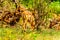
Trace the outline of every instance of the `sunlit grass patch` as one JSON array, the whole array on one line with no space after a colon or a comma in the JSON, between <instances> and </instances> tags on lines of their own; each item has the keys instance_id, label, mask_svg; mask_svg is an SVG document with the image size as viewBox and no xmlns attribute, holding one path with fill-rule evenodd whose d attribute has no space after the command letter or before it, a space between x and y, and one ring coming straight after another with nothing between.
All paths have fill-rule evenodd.
<instances>
[{"instance_id":1,"label":"sunlit grass patch","mask_svg":"<svg viewBox=\"0 0 60 40\"><path fill-rule=\"evenodd\" d=\"M35 31L27 33L28 32L22 32L22 30L18 28L0 28L0 40L60 40L60 31L57 31L53 29L47 29L40 32L39 33L40 29L39 31Z\"/></svg>"},{"instance_id":2,"label":"sunlit grass patch","mask_svg":"<svg viewBox=\"0 0 60 40\"><path fill-rule=\"evenodd\" d=\"M17 40L19 37L20 39L24 36L23 35L20 31L15 28L0 28L0 39L3 40Z\"/></svg>"},{"instance_id":3,"label":"sunlit grass patch","mask_svg":"<svg viewBox=\"0 0 60 40\"><path fill-rule=\"evenodd\" d=\"M35 32L37 31L33 32L29 33L30 34L25 35L23 39L26 40L60 40L60 32L52 29L48 29L50 30L45 30L39 33Z\"/></svg>"}]
</instances>

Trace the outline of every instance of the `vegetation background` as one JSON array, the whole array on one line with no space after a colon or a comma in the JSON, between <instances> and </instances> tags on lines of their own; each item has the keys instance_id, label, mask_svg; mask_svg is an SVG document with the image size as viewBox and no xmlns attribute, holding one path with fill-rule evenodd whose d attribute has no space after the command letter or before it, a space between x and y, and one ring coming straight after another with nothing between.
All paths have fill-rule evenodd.
<instances>
[{"instance_id":1,"label":"vegetation background","mask_svg":"<svg viewBox=\"0 0 60 40\"><path fill-rule=\"evenodd\" d=\"M0 40L60 40L60 0L0 0ZM19 14L17 16L13 15L14 14L14 12L17 13L15 12L19 6L22 6L22 9L21 8ZM30 16L30 14L32 14L30 18L32 18L33 15L34 19L30 19L29 22L26 22L26 23L24 22L24 20L28 20L27 18ZM14 17L12 17L12 22L9 20L9 18L7 19L8 21L6 21L4 20L5 18L10 17L10 16L13 15ZM33 26L34 27L34 29L33 28L32 29L30 28L31 27L32 22L35 22L35 25ZM28 17L26 18L26 16L25 19L21 15L19 16L19 14L22 14L22 15L28 15ZM10 14L8 13L8 15L5 14L4 12L8 11L7 12L10 12ZM13 18L18 17L19 21L15 21L16 19ZM22 13L25 12L25 10L27 10L27 12L25 14ZM11 23L13 23L14 24L14 26L11 26ZM24 30L24 27L26 26L26 30ZM31 20L35 20L30 23ZM26 25L23 27L23 25L25 23ZM21 11L23 9L23 12ZM32 12L29 14L29 12ZM13 13L12 15L11 13ZM8 15L10 15L9 17ZM8 21L10 21L9 23ZM28 26L28 28L27 27ZM21 13L20 12L21 12ZM11 14L11 15L10 14ZM21 16L21 17L20 17ZM15 22L15 23L14 22ZM33 30L32 30L33 29Z\"/></svg>"}]
</instances>

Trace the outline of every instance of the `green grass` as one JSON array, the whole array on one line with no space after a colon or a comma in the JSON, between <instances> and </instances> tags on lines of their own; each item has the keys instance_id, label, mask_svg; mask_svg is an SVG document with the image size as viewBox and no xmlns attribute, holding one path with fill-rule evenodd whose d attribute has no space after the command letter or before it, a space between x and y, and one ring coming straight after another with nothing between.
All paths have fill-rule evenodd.
<instances>
[{"instance_id":1,"label":"green grass","mask_svg":"<svg viewBox=\"0 0 60 40\"><path fill-rule=\"evenodd\" d=\"M27 32L23 32L21 29L17 28L0 28L0 40L60 40L60 31L52 30L54 29L48 29L47 31L47 29L43 31L36 31L28 33Z\"/></svg>"},{"instance_id":2,"label":"green grass","mask_svg":"<svg viewBox=\"0 0 60 40\"><path fill-rule=\"evenodd\" d=\"M49 29L51 30L45 30L39 33L37 32L33 32L29 34L24 37L24 40L60 40L60 32L55 30Z\"/></svg>"},{"instance_id":3,"label":"green grass","mask_svg":"<svg viewBox=\"0 0 60 40\"><path fill-rule=\"evenodd\" d=\"M60 2L58 1L54 2L51 2L51 4L49 6L52 12L54 12L58 14L60 14Z\"/></svg>"},{"instance_id":4,"label":"green grass","mask_svg":"<svg viewBox=\"0 0 60 40\"><path fill-rule=\"evenodd\" d=\"M19 30L15 28L0 28L0 40L14 40L21 39L23 36L22 32Z\"/></svg>"}]
</instances>

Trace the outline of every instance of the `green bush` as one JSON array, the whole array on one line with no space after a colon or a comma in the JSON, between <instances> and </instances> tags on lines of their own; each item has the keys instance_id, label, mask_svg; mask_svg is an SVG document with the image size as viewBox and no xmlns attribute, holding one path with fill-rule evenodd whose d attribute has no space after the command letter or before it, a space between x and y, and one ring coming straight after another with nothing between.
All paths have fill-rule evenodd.
<instances>
[{"instance_id":1,"label":"green bush","mask_svg":"<svg viewBox=\"0 0 60 40\"><path fill-rule=\"evenodd\" d=\"M27 8L32 8L33 6L33 4L34 0L20 0L21 5L22 4Z\"/></svg>"},{"instance_id":2,"label":"green bush","mask_svg":"<svg viewBox=\"0 0 60 40\"><path fill-rule=\"evenodd\" d=\"M51 4L49 6L51 10L52 11L58 14L60 13L60 2L58 1L56 2L51 2Z\"/></svg>"},{"instance_id":3,"label":"green bush","mask_svg":"<svg viewBox=\"0 0 60 40\"><path fill-rule=\"evenodd\" d=\"M16 4L10 1L4 1L0 4L2 4L2 7L4 7L10 11L12 11L16 9Z\"/></svg>"}]
</instances>

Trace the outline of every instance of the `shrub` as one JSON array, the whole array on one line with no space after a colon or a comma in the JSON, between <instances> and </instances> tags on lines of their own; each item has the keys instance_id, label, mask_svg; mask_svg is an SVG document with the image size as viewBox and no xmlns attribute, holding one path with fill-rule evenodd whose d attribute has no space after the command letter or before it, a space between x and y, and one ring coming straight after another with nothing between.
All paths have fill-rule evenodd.
<instances>
[{"instance_id":1,"label":"shrub","mask_svg":"<svg viewBox=\"0 0 60 40\"><path fill-rule=\"evenodd\" d=\"M51 10L51 12L54 12L58 14L60 13L60 2L58 1L56 2L51 2L51 5L50 3L49 7Z\"/></svg>"}]
</instances>

